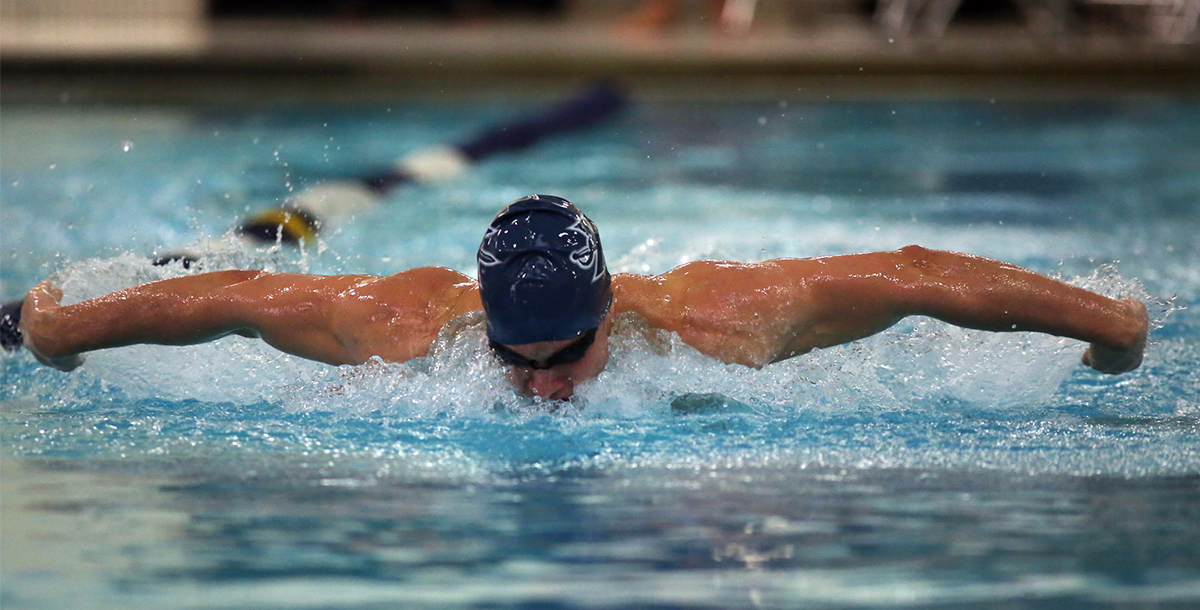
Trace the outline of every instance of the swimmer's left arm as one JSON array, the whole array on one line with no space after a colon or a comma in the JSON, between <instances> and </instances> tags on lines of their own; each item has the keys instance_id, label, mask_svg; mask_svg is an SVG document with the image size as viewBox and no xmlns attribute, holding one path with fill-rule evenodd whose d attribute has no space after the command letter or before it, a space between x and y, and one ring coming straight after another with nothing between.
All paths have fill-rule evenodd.
<instances>
[{"instance_id":1,"label":"swimmer's left arm","mask_svg":"<svg viewBox=\"0 0 1200 610\"><path fill-rule=\"evenodd\" d=\"M706 354L730 363L760 366L808 352L861 339L887 329L908 315L925 315L963 327L993 331L1036 331L1090 342L1083 362L1104 373L1119 373L1134 369L1141 363L1148 323L1144 306L1139 301L1111 299L1006 263L978 257L911 246L895 251L806 259L783 259L754 264L702 261L686 264L663 275L639 279L625 275L614 288L631 309L643 315L653 326L678 333L684 342Z\"/></svg>"},{"instance_id":2,"label":"swimmer's left arm","mask_svg":"<svg viewBox=\"0 0 1200 610\"><path fill-rule=\"evenodd\" d=\"M1134 299L1112 299L1007 263L974 256L910 246L896 251L778 263L784 267L795 266L801 279L799 292L805 305L792 345L787 346L785 353L843 343L874 334L910 315L925 315L962 327L998 332L1031 331L1073 338L1090 343L1082 362L1098 371L1113 374L1129 371L1140 366L1148 329L1148 319L1144 305Z\"/></svg>"}]
</instances>

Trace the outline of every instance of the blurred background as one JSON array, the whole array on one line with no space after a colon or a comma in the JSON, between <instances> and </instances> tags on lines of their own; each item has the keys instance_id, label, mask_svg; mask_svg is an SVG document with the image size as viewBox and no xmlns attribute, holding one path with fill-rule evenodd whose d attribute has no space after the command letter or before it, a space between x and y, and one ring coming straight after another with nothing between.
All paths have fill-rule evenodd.
<instances>
[{"instance_id":1,"label":"blurred background","mask_svg":"<svg viewBox=\"0 0 1200 610\"><path fill-rule=\"evenodd\" d=\"M1067 90L1078 87L1194 88L1200 68L1197 22L1200 0L193 0L1 0L0 47L5 101L164 99L262 100L282 97L371 99L410 94L515 94L513 82L530 91L599 76L620 78L642 94L734 96L751 89L762 93L786 76L792 92L797 78L822 79L824 92L852 89L860 97L876 89L969 90L978 79L1015 87L1034 82ZM738 86L713 86L714 82L737 82Z\"/></svg>"}]
</instances>

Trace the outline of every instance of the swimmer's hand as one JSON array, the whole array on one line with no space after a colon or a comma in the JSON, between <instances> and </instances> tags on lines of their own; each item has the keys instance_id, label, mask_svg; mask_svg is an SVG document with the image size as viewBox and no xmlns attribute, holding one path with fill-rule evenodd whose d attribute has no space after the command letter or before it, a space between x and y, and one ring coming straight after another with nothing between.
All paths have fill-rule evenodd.
<instances>
[{"instance_id":1,"label":"swimmer's hand","mask_svg":"<svg viewBox=\"0 0 1200 610\"><path fill-rule=\"evenodd\" d=\"M1144 304L1134 299L1124 299L1120 301L1130 309L1129 317L1132 331L1129 341L1122 345L1112 345L1093 342L1083 355L1082 363L1104 374L1119 374L1136 369L1142 362L1148 331L1148 315Z\"/></svg>"},{"instance_id":2,"label":"swimmer's hand","mask_svg":"<svg viewBox=\"0 0 1200 610\"><path fill-rule=\"evenodd\" d=\"M40 363L62 371L71 371L83 364L83 357L78 354L54 354L51 347L54 342L54 334L52 329L54 312L61 307L62 291L47 281L43 281L27 293L23 304L20 329L24 337L24 346Z\"/></svg>"}]
</instances>

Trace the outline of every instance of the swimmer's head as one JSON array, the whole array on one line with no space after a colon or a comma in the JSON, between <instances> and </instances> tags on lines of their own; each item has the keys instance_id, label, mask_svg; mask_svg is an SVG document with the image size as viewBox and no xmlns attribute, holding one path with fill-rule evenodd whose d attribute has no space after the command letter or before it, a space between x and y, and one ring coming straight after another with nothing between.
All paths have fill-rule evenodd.
<instances>
[{"instance_id":1,"label":"swimmer's head","mask_svg":"<svg viewBox=\"0 0 1200 610\"><path fill-rule=\"evenodd\" d=\"M606 266L597 228L575 205L562 198L548 195L532 195L513 202L500 211L490 225L478 251L478 275L489 340L500 344L513 345L574 339L596 329L606 317L612 302L611 278Z\"/></svg>"}]
</instances>

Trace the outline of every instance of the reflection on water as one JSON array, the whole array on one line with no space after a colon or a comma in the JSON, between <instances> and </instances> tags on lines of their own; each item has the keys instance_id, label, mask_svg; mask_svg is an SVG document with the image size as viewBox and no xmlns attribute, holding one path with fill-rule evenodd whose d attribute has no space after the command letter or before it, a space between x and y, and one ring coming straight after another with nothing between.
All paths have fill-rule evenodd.
<instances>
[{"instance_id":1,"label":"reflection on water","mask_svg":"<svg viewBox=\"0 0 1200 610\"><path fill-rule=\"evenodd\" d=\"M282 458L271 473L216 472L193 459L171 464L91 464L54 460L5 460L5 607L281 607L445 607L543 604L549 607L838 607L868 605L880 607L971 604L1067 607L1079 603L1104 607L1184 607L1200 597L1197 476L1147 478L1026 476L1002 473L874 469L836 470L763 467L567 469L548 476L500 476L471 484L322 472L318 465Z\"/></svg>"}]
</instances>

